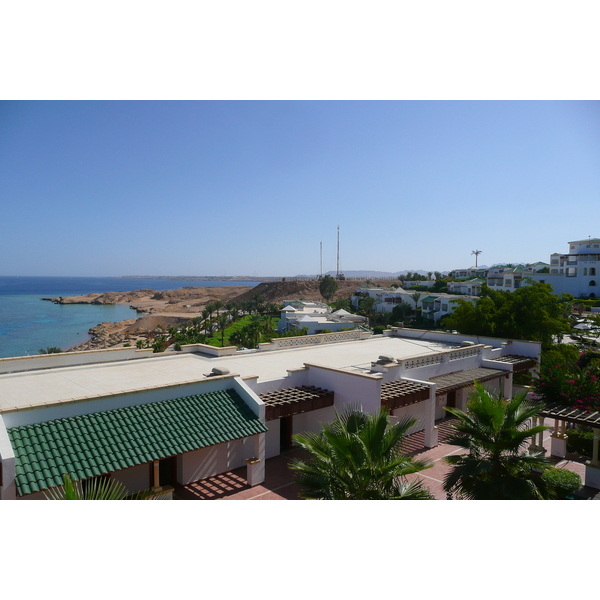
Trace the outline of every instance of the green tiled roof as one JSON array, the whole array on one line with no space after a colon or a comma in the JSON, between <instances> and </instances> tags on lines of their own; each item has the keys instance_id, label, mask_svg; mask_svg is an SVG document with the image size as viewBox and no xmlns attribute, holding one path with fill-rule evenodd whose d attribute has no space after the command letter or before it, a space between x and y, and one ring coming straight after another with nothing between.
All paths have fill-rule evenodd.
<instances>
[{"instance_id":1,"label":"green tiled roof","mask_svg":"<svg viewBox=\"0 0 600 600\"><path fill-rule=\"evenodd\" d=\"M59 419L37 424L7 428L16 459L16 484L20 496L63 484L63 473L68 472L77 481L209 446L265 432L267 428L245 403L235 390L230 389L84 415Z\"/></svg>"}]
</instances>

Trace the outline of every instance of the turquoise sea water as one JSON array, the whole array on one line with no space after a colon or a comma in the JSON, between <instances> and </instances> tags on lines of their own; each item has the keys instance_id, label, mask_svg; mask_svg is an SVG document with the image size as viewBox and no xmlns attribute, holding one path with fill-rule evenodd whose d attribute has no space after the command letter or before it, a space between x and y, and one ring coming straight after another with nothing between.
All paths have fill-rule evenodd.
<instances>
[{"instance_id":1,"label":"turquoise sea water","mask_svg":"<svg viewBox=\"0 0 600 600\"><path fill-rule=\"evenodd\" d=\"M39 349L57 345L64 350L89 340L88 329L104 321L120 321L140 316L127 306L81 305L60 305L41 300L42 297L52 297L116 291L128 291L147 288L158 290L176 289L188 286L215 287L236 285L255 286L259 282L205 281L185 281L154 279L28 277L0 277L0 357L21 356L38 354Z\"/></svg>"}]
</instances>

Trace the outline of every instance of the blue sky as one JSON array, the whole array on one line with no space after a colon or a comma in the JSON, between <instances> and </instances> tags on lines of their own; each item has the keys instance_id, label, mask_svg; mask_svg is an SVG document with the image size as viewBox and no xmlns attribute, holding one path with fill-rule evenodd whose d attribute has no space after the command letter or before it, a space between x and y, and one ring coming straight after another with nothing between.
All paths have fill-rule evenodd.
<instances>
[{"instance_id":1,"label":"blue sky","mask_svg":"<svg viewBox=\"0 0 600 600\"><path fill-rule=\"evenodd\" d=\"M478 263L548 260L551 252L567 252L567 241L600 235L600 102L569 101L93 101L5 101L0 104L0 183L3 211L0 229L1 275L290 275L319 273L319 243L323 241L323 271L336 269L336 230L341 227L341 270L448 270L473 264L472 250L482 250Z\"/></svg>"}]
</instances>

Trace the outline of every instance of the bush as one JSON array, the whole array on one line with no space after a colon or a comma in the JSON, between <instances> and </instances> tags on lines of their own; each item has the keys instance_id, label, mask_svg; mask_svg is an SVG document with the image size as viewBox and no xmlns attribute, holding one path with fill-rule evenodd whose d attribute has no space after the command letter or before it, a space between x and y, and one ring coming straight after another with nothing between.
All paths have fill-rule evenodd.
<instances>
[{"instance_id":1,"label":"bush","mask_svg":"<svg viewBox=\"0 0 600 600\"><path fill-rule=\"evenodd\" d=\"M377 325L377 326L374 327L374 334L377 335L382 334L386 327Z\"/></svg>"},{"instance_id":2,"label":"bush","mask_svg":"<svg viewBox=\"0 0 600 600\"><path fill-rule=\"evenodd\" d=\"M174 344L174 350L177 351L182 351L181 344L177 342L177 343Z\"/></svg>"},{"instance_id":3,"label":"bush","mask_svg":"<svg viewBox=\"0 0 600 600\"><path fill-rule=\"evenodd\" d=\"M568 437L567 442L567 451L570 453L586 457L591 458L593 447L593 432L579 429L570 429L566 432Z\"/></svg>"},{"instance_id":4,"label":"bush","mask_svg":"<svg viewBox=\"0 0 600 600\"><path fill-rule=\"evenodd\" d=\"M545 481L556 490L559 499L565 499L570 497L582 487L582 483L581 478L578 474L566 469L551 467L544 472L542 476Z\"/></svg>"}]
</instances>

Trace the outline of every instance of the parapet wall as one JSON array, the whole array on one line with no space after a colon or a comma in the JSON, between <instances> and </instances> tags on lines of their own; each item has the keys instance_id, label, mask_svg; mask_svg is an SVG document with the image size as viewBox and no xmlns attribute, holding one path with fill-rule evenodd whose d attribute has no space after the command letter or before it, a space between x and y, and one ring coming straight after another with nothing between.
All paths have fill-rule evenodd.
<instances>
[{"instance_id":1,"label":"parapet wall","mask_svg":"<svg viewBox=\"0 0 600 600\"><path fill-rule=\"evenodd\" d=\"M18 357L0 358L0 374L11 373L51 368L76 366L94 363L112 362L144 358L154 354L152 349L139 349L132 347L128 348L107 349L57 353Z\"/></svg>"}]
</instances>

